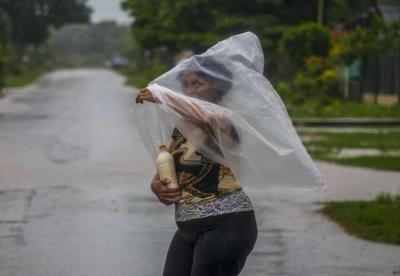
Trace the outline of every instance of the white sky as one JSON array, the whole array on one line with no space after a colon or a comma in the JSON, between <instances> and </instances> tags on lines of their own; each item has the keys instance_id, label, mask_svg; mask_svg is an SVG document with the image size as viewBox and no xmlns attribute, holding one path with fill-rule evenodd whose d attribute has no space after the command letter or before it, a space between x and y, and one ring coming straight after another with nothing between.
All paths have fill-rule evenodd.
<instances>
[{"instance_id":1,"label":"white sky","mask_svg":"<svg viewBox=\"0 0 400 276\"><path fill-rule=\"evenodd\" d=\"M92 7L93 10L92 15L92 21L97 22L105 20L113 20L123 24L129 24L132 20L120 7L120 0L88 0L88 5Z\"/></svg>"}]
</instances>

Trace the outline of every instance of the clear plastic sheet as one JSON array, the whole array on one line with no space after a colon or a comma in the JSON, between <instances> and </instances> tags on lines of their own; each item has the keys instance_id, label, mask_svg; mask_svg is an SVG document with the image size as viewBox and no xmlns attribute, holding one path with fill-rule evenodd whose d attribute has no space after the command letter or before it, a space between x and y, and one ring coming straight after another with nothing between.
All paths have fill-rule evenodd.
<instances>
[{"instance_id":1,"label":"clear plastic sheet","mask_svg":"<svg viewBox=\"0 0 400 276\"><path fill-rule=\"evenodd\" d=\"M147 103L135 106L135 113L141 137L147 150L155 162L158 152L158 147L160 143L170 144L173 129L177 128L194 146L196 150L209 158L230 168L243 187L253 188L262 191L290 189L305 190L320 190L325 187L325 182L304 147L294 128L282 101L268 80L263 76L264 58L258 38L253 33L247 32L229 38L218 43L201 55L196 55L184 60L173 68L150 83L148 87L157 103ZM201 94L189 93L184 87L185 75L191 72L200 74L208 83L218 96L213 101L205 100Z\"/></svg>"}]
</instances>

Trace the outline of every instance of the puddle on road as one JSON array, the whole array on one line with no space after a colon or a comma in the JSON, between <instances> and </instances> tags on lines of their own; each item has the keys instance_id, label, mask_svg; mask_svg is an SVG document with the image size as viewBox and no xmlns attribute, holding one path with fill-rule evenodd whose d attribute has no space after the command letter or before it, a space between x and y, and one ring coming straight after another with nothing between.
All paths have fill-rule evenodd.
<instances>
[{"instance_id":1,"label":"puddle on road","mask_svg":"<svg viewBox=\"0 0 400 276\"><path fill-rule=\"evenodd\" d=\"M24 245L26 243L24 235L24 228L28 221L25 216L25 213L29 208L33 199L36 194L36 190L24 189L16 189L12 190L0 191L0 246Z\"/></svg>"},{"instance_id":2,"label":"puddle on road","mask_svg":"<svg viewBox=\"0 0 400 276\"><path fill-rule=\"evenodd\" d=\"M27 226L32 220L43 219L52 215L53 207L46 206L46 204L53 204L53 202L61 202L57 197L64 198L67 202L70 197L76 197L76 193L81 191L73 187L63 186L57 186L53 187L43 187L36 189L22 189L0 190L0 252L2 248L12 248L26 244L25 235L24 231ZM36 207L32 208L32 204L36 197L40 197L40 208ZM52 196L51 200L42 200L51 194Z\"/></svg>"},{"instance_id":3,"label":"puddle on road","mask_svg":"<svg viewBox=\"0 0 400 276\"><path fill-rule=\"evenodd\" d=\"M20 114L6 113L0 113L0 120L3 121L20 121L39 120L45 120L49 118L50 116L46 114L40 114L24 113Z\"/></svg>"},{"instance_id":4,"label":"puddle on road","mask_svg":"<svg viewBox=\"0 0 400 276\"><path fill-rule=\"evenodd\" d=\"M40 93L34 94L33 93L29 96L19 97L14 98L13 101L13 102L20 103L42 103L42 102L51 100L51 95L45 94L38 94Z\"/></svg>"},{"instance_id":5,"label":"puddle on road","mask_svg":"<svg viewBox=\"0 0 400 276\"><path fill-rule=\"evenodd\" d=\"M56 137L48 137L44 145L44 152L46 157L52 162L60 165L68 163L75 161L86 159L89 157L89 150L79 145L75 145L71 143L63 141Z\"/></svg>"}]
</instances>

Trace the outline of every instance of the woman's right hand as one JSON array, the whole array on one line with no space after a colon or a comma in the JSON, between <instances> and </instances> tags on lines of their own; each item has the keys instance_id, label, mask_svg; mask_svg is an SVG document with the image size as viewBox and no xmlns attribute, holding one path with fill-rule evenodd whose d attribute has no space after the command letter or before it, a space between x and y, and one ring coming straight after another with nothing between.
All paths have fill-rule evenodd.
<instances>
[{"instance_id":1,"label":"woman's right hand","mask_svg":"<svg viewBox=\"0 0 400 276\"><path fill-rule=\"evenodd\" d=\"M169 180L167 179L160 179L159 174L156 174L153 178L151 182L151 189L153 192L158 198L160 202L166 205L170 205L173 203L178 202L181 198L181 192L179 188L168 188Z\"/></svg>"},{"instance_id":2,"label":"woman's right hand","mask_svg":"<svg viewBox=\"0 0 400 276\"><path fill-rule=\"evenodd\" d=\"M145 102L143 101L153 102L154 104L155 100L151 92L148 88L144 88L142 89L141 89L136 97L135 102L143 104Z\"/></svg>"}]
</instances>

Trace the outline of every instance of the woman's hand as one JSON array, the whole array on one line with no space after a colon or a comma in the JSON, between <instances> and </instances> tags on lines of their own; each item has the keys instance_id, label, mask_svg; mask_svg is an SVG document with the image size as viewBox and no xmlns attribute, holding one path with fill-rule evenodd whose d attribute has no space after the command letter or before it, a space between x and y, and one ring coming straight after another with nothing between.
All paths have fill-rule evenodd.
<instances>
[{"instance_id":1,"label":"woman's hand","mask_svg":"<svg viewBox=\"0 0 400 276\"><path fill-rule=\"evenodd\" d=\"M166 186L170 183L168 179L161 179L159 178L159 174L156 174L153 178L151 184L151 188L154 194L158 197L159 201L166 205L170 205L173 203L178 202L181 198L181 191L177 188L169 188Z\"/></svg>"},{"instance_id":2,"label":"woman's hand","mask_svg":"<svg viewBox=\"0 0 400 276\"><path fill-rule=\"evenodd\" d=\"M136 103L141 103L142 105L144 101L153 102L154 104L155 100L152 94L149 89L145 88L139 91L139 93L136 98Z\"/></svg>"}]
</instances>

